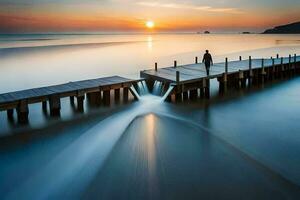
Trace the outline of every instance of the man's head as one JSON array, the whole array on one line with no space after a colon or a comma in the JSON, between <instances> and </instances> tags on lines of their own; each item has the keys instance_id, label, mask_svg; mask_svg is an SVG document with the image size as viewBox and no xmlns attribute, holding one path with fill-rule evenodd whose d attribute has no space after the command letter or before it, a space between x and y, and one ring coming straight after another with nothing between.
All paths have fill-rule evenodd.
<instances>
[{"instance_id":1,"label":"man's head","mask_svg":"<svg viewBox=\"0 0 300 200\"><path fill-rule=\"evenodd\" d=\"M206 50L206 53L209 53L209 50Z\"/></svg>"}]
</instances>

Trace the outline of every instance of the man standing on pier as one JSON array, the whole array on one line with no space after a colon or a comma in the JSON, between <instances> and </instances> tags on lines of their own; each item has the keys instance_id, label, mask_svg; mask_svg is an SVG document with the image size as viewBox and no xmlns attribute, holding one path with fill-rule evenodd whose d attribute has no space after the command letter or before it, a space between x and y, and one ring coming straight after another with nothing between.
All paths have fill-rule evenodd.
<instances>
[{"instance_id":1,"label":"man standing on pier","mask_svg":"<svg viewBox=\"0 0 300 200\"><path fill-rule=\"evenodd\" d=\"M209 76L210 65L213 65L213 62L212 57L208 50L207 49L205 54L204 54L202 62L205 64L206 72L207 72L207 76Z\"/></svg>"}]
</instances>

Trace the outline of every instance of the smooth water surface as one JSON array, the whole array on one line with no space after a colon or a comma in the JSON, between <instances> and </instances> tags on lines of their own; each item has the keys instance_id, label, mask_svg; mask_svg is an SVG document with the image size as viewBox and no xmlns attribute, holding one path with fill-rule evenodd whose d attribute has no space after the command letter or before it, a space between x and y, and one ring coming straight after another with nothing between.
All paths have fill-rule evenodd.
<instances>
[{"instance_id":1,"label":"smooth water surface","mask_svg":"<svg viewBox=\"0 0 300 200\"><path fill-rule=\"evenodd\" d=\"M288 56L288 54L300 54L300 35L265 35L213 34L209 35L197 34L174 34L140 35L57 35L16 35L14 36L0 35L0 93L36 87L46 86L56 84L85 79L102 77L112 75L125 75L131 77L137 77L140 71L145 69L154 68L154 63L157 62L159 67L168 66L172 66L174 60L177 60L178 65L183 64L193 63L196 55L201 60L203 54L206 49L210 50L214 58L215 62L224 61L225 56L236 60L240 55L247 59L250 55L253 57L267 57L274 56L278 53L282 56Z\"/></svg>"},{"instance_id":2,"label":"smooth water surface","mask_svg":"<svg viewBox=\"0 0 300 200\"><path fill-rule=\"evenodd\" d=\"M201 100L173 104L161 101L161 97L145 93L140 100L127 105L121 105L110 108L89 109L83 114L74 114L70 108L68 100L63 100L62 118L58 120L42 119L40 104L30 106L30 126L23 129L15 127L6 122L6 113L0 113L1 136L0 143L0 195L5 199L160 199L299 199L300 195L300 116L300 78L296 76L290 79L267 84L264 88L256 88L234 91L223 97L214 96L209 100ZM36 36L28 36L21 39L9 37L9 41L3 39L0 44L7 49L0 49L1 57L0 63L1 91L7 91L80 79L116 74L131 75L157 61L163 65L170 65L174 58L183 63L189 63L206 48L210 48L217 60L223 60L225 55L233 59L239 56L273 56L277 53L284 55L291 53L300 53L299 35L284 36L276 35L269 36L261 35L161 35L67 36L48 35L46 40L33 40ZM74 45L74 43L91 43L108 43L110 44L82 45ZM212 81L212 89L216 92L216 83ZM33 47L31 46L56 45L51 47Z\"/></svg>"}]
</instances>

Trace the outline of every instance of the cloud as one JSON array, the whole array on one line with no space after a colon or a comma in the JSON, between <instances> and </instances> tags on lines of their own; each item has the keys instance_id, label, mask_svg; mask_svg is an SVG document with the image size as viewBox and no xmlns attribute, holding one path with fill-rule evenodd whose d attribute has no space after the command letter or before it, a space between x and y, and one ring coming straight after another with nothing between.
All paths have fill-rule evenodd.
<instances>
[{"instance_id":1,"label":"cloud","mask_svg":"<svg viewBox=\"0 0 300 200\"><path fill-rule=\"evenodd\" d=\"M137 4L141 6L154 7L166 8L179 9L186 9L203 11L210 12L224 13L233 14L240 14L244 13L236 8L216 8L209 6L203 6L188 4L169 3L150 2L145 1L137 2Z\"/></svg>"}]
</instances>

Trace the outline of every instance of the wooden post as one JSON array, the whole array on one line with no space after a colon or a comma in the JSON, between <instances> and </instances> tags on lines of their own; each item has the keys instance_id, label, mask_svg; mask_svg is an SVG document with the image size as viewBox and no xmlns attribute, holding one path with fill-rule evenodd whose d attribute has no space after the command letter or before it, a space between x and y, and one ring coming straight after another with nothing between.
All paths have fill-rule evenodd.
<instances>
[{"instance_id":1,"label":"wooden post","mask_svg":"<svg viewBox=\"0 0 300 200\"><path fill-rule=\"evenodd\" d=\"M106 90L104 90L103 93L103 97L104 105L109 106L110 104L110 89Z\"/></svg>"},{"instance_id":2,"label":"wooden post","mask_svg":"<svg viewBox=\"0 0 300 200\"><path fill-rule=\"evenodd\" d=\"M294 68L294 73L296 73L296 69L297 61L296 57L297 57L295 53L294 56L294 66L293 70Z\"/></svg>"},{"instance_id":3,"label":"wooden post","mask_svg":"<svg viewBox=\"0 0 300 200\"><path fill-rule=\"evenodd\" d=\"M200 89L200 97L203 98L205 97L205 88L203 87L201 88Z\"/></svg>"},{"instance_id":4,"label":"wooden post","mask_svg":"<svg viewBox=\"0 0 300 200\"><path fill-rule=\"evenodd\" d=\"M9 120L13 120L14 109L8 109L7 112L7 116Z\"/></svg>"},{"instance_id":5,"label":"wooden post","mask_svg":"<svg viewBox=\"0 0 300 200\"><path fill-rule=\"evenodd\" d=\"M239 60L241 61L242 60L242 56L239 56Z\"/></svg>"},{"instance_id":6,"label":"wooden post","mask_svg":"<svg viewBox=\"0 0 300 200\"><path fill-rule=\"evenodd\" d=\"M115 102L119 102L120 100L120 88L116 89L114 91L114 96Z\"/></svg>"},{"instance_id":7,"label":"wooden post","mask_svg":"<svg viewBox=\"0 0 300 200\"><path fill-rule=\"evenodd\" d=\"M252 84L253 77L252 64L252 58L253 57L249 56L249 73L248 82L248 86L251 86Z\"/></svg>"},{"instance_id":8,"label":"wooden post","mask_svg":"<svg viewBox=\"0 0 300 200\"><path fill-rule=\"evenodd\" d=\"M177 61L175 59L174 64L174 68L178 67L177 66Z\"/></svg>"},{"instance_id":9,"label":"wooden post","mask_svg":"<svg viewBox=\"0 0 300 200\"><path fill-rule=\"evenodd\" d=\"M198 57L195 57L195 64L198 64Z\"/></svg>"},{"instance_id":10,"label":"wooden post","mask_svg":"<svg viewBox=\"0 0 300 200\"><path fill-rule=\"evenodd\" d=\"M225 70L224 77L224 81L226 81L226 86L227 88L228 74L228 59L226 56L225 61Z\"/></svg>"},{"instance_id":11,"label":"wooden post","mask_svg":"<svg viewBox=\"0 0 300 200\"><path fill-rule=\"evenodd\" d=\"M155 66L155 71L157 71L158 66L156 61Z\"/></svg>"},{"instance_id":12,"label":"wooden post","mask_svg":"<svg viewBox=\"0 0 300 200\"><path fill-rule=\"evenodd\" d=\"M94 106L99 106L101 103L101 91L97 91L99 92L95 92L87 93L87 96L90 104Z\"/></svg>"},{"instance_id":13,"label":"wooden post","mask_svg":"<svg viewBox=\"0 0 300 200\"><path fill-rule=\"evenodd\" d=\"M244 88L246 85L246 83L244 78L244 74L242 70L239 70L239 75L238 79L239 79L238 83L238 87L240 88Z\"/></svg>"},{"instance_id":14,"label":"wooden post","mask_svg":"<svg viewBox=\"0 0 300 200\"><path fill-rule=\"evenodd\" d=\"M76 97L77 99L77 108L78 112L84 112L84 103L85 95L81 95Z\"/></svg>"},{"instance_id":15,"label":"wooden post","mask_svg":"<svg viewBox=\"0 0 300 200\"><path fill-rule=\"evenodd\" d=\"M42 108L43 112L47 112L47 101L43 101L42 104Z\"/></svg>"},{"instance_id":16,"label":"wooden post","mask_svg":"<svg viewBox=\"0 0 300 200\"><path fill-rule=\"evenodd\" d=\"M175 96L175 101L177 102L181 102L182 100L182 93L176 93Z\"/></svg>"},{"instance_id":17,"label":"wooden post","mask_svg":"<svg viewBox=\"0 0 300 200\"><path fill-rule=\"evenodd\" d=\"M176 83L179 84L180 80L180 72L178 71L176 71Z\"/></svg>"},{"instance_id":18,"label":"wooden post","mask_svg":"<svg viewBox=\"0 0 300 200\"><path fill-rule=\"evenodd\" d=\"M291 54L289 54L289 59L288 68L289 72L288 72L290 76L291 74Z\"/></svg>"},{"instance_id":19,"label":"wooden post","mask_svg":"<svg viewBox=\"0 0 300 200\"><path fill-rule=\"evenodd\" d=\"M262 58L261 63L261 69L262 67L261 72L261 83L264 84L265 71L264 66L264 58Z\"/></svg>"},{"instance_id":20,"label":"wooden post","mask_svg":"<svg viewBox=\"0 0 300 200\"><path fill-rule=\"evenodd\" d=\"M74 96L70 96L70 104L73 105L74 105Z\"/></svg>"},{"instance_id":21,"label":"wooden post","mask_svg":"<svg viewBox=\"0 0 300 200\"><path fill-rule=\"evenodd\" d=\"M146 84L150 92L154 91L153 90L154 84L156 82L151 79L147 79L146 82Z\"/></svg>"},{"instance_id":22,"label":"wooden post","mask_svg":"<svg viewBox=\"0 0 300 200\"><path fill-rule=\"evenodd\" d=\"M281 75L279 76L283 77L285 73L285 70L283 62L283 57L281 57L281 62L280 60L281 64Z\"/></svg>"},{"instance_id":23,"label":"wooden post","mask_svg":"<svg viewBox=\"0 0 300 200\"><path fill-rule=\"evenodd\" d=\"M225 61L225 73L227 76L228 72L228 58L226 56Z\"/></svg>"},{"instance_id":24,"label":"wooden post","mask_svg":"<svg viewBox=\"0 0 300 200\"><path fill-rule=\"evenodd\" d=\"M274 79L275 77L275 71L276 73L275 66L275 60L276 59L272 58L272 73L271 78Z\"/></svg>"},{"instance_id":25,"label":"wooden post","mask_svg":"<svg viewBox=\"0 0 300 200\"><path fill-rule=\"evenodd\" d=\"M126 86L124 89L123 87L123 102L126 102L124 103L128 102L128 98L129 90Z\"/></svg>"},{"instance_id":26,"label":"wooden post","mask_svg":"<svg viewBox=\"0 0 300 200\"><path fill-rule=\"evenodd\" d=\"M183 93L183 100L187 100L188 98L188 93L189 92L185 91Z\"/></svg>"},{"instance_id":27,"label":"wooden post","mask_svg":"<svg viewBox=\"0 0 300 200\"><path fill-rule=\"evenodd\" d=\"M28 121L28 117L29 113L28 103L27 100L21 100L19 103L17 108L18 122L22 124L25 123L29 122Z\"/></svg>"},{"instance_id":28,"label":"wooden post","mask_svg":"<svg viewBox=\"0 0 300 200\"><path fill-rule=\"evenodd\" d=\"M222 95L226 93L227 89L227 81L228 65L228 58L225 58L225 71L222 76L223 77L218 77L219 85L219 94ZM201 88L200 91L200 97L202 97L202 96L201 92L202 94Z\"/></svg>"},{"instance_id":29,"label":"wooden post","mask_svg":"<svg viewBox=\"0 0 300 200\"><path fill-rule=\"evenodd\" d=\"M49 99L50 109L50 115L53 116L59 116L60 114L61 104L60 100L60 96L56 94L52 95L51 95Z\"/></svg>"},{"instance_id":30,"label":"wooden post","mask_svg":"<svg viewBox=\"0 0 300 200\"><path fill-rule=\"evenodd\" d=\"M192 89L194 90L190 90L190 99L194 99L193 100L197 98L198 97L198 93L197 89Z\"/></svg>"}]
</instances>

